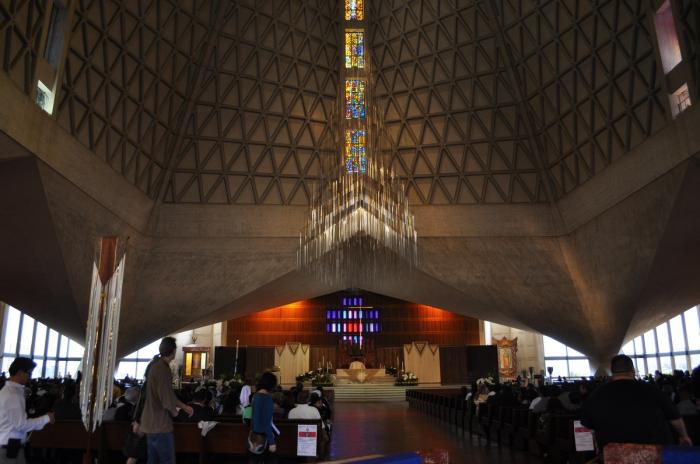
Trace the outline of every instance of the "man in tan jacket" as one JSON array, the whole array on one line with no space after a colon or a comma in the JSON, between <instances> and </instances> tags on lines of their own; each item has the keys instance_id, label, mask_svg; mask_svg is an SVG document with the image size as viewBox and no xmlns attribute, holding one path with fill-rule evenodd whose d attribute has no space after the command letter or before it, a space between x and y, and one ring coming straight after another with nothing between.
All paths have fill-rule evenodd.
<instances>
[{"instance_id":1,"label":"man in tan jacket","mask_svg":"<svg viewBox=\"0 0 700 464\"><path fill-rule=\"evenodd\" d=\"M176 349L176 340L172 337L164 337L159 346L159 356L150 363L147 369L145 383L145 400L139 426L141 432L147 434L148 464L175 464L175 448L172 418L178 415L178 408L184 410L190 417L194 413L192 408L178 400L173 390L172 383L173 383L172 374L169 364L175 357Z\"/></svg>"}]
</instances>

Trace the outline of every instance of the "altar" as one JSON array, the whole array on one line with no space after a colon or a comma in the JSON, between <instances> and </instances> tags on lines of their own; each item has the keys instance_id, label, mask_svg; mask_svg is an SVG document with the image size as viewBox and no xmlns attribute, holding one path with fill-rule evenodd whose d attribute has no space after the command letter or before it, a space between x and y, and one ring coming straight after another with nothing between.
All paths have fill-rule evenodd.
<instances>
[{"instance_id":1,"label":"altar","mask_svg":"<svg viewBox=\"0 0 700 464\"><path fill-rule=\"evenodd\" d=\"M336 369L336 380L342 383L371 383L375 380L385 377L385 369Z\"/></svg>"},{"instance_id":2,"label":"altar","mask_svg":"<svg viewBox=\"0 0 700 464\"><path fill-rule=\"evenodd\" d=\"M385 369L367 369L363 363L359 361L353 361L350 365L348 369L336 369L336 380L342 383L371 383L375 380L378 380L385 377Z\"/></svg>"}]
</instances>

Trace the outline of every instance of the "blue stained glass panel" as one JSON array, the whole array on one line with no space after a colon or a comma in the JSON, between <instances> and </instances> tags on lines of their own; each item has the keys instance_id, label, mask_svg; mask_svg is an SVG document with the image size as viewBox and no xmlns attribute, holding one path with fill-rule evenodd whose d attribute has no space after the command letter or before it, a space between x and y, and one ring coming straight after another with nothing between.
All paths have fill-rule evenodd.
<instances>
[{"instance_id":1,"label":"blue stained glass panel","mask_svg":"<svg viewBox=\"0 0 700 464\"><path fill-rule=\"evenodd\" d=\"M346 81L345 90L345 100L346 108L345 115L346 119L361 119L365 118L365 88L366 84L364 80L351 79Z\"/></svg>"}]
</instances>

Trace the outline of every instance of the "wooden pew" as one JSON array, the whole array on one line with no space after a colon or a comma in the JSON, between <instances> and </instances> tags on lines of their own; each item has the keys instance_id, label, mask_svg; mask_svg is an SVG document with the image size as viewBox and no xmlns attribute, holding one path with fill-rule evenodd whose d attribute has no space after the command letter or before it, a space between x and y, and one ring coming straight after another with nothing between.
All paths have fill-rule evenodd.
<instances>
[{"instance_id":1,"label":"wooden pew","mask_svg":"<svg viewBox=\"0 0 700 464\"><path fill-rule=\"evenodd\" d=\"M173 423L177 454L196 454L200 463L208 462L207 456L214 454L231 455L243 455L247 453L246 445L250 427L241 422L220 422L203 437L197 423ZM31 434L29 444L33 451L52 449L75 450L86 450L88 434L80 421L59 421ZM100 462L114 462L116 457L120 458L115 462L122 462L121 453L130 422L104 422L91 437L91 450L100 457ZM275 424L282 434L277 437L277 455L283 458L296 458L297 444L297 425L302 424L316 424L319 432L318 446L321 446L320 438L321 422L314 420L276 420Z\"/></svg>"},{"instance_id":2,"label":"wooden pew","mask_svg":"<svg viewBox=\"0 0 700 464\"><path fill-rule=\"evenodd\" d=\"M513 408L511 422L505 425L503 431L505 441L509 446L518 447L522 450L526 449L526 446L522 440L526 440L521 434L525 433L525 438L526 436L529 410L527 406L520 406Z\"/></svg>"}]
</instances>

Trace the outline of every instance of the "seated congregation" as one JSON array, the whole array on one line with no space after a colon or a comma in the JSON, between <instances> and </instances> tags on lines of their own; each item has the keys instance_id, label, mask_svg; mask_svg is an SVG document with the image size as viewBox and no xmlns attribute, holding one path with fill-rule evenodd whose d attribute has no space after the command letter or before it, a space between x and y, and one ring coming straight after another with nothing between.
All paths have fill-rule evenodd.
<instances>
[{"instance_id":1,"label":"seated congregation","mask_svg":"<svg viewBox=\"0 0 700 464\"><path fill-rule=\"evenodd\" d=\"M486 377L473 382L471 388L463 387L459 390L433 389L415 389L407 392L408 405L422 412L436 416L489 444L512 447L547 459L552 462L587 462L598 454L606 453L617 444L655 445L659 455L663 446L680 445L686 447L700 444L700 365L692 373L677 371L672 375L657 374L639 379L635 378L634 367L629 357L621 355L613 358L611 365L612 377L560 381L537 385L527 379L518 377L514 382L500 383ZM587 452L577 451L574 434L574 425L576 421L594 433L596 450ZM700 448L681 448L686 452L700 453Z\"/></svg>"},{"instance_id":2,"label":"seated congregation","mask_svg":"<svg viewBox=\"0 0 700 464\"><path fill-rule=\"evenodd\" d=\"M306 387L301 382L286 391L278 385L276 376L269 372L262 373L254 384L250 379L243 382L209 381L183 384L174 390L167 366L168 358L174 351L174 340L167 336L162 345L161 355L152 361L144 384L127 378L114 382L113 404L103 413L102 422L95 433L87 433L83 425L79 399L81 374L75 379L30 379L35 363L29 358L17 358L11 366L8 380L3 373L0 382L0 407L17 418L0 420L0 435L8 435L19 458L11 462L51 463L82 463L87 450L100 462L153 462L149 455L159 456L154 462L217 462L228 455L276 455L294 460L297 455L297 425L302 424L314 425L318 433L316 456L321 457L327 454L331 435L332 397L327 398L322 388Z\"/></svg>"}]
</instances>

